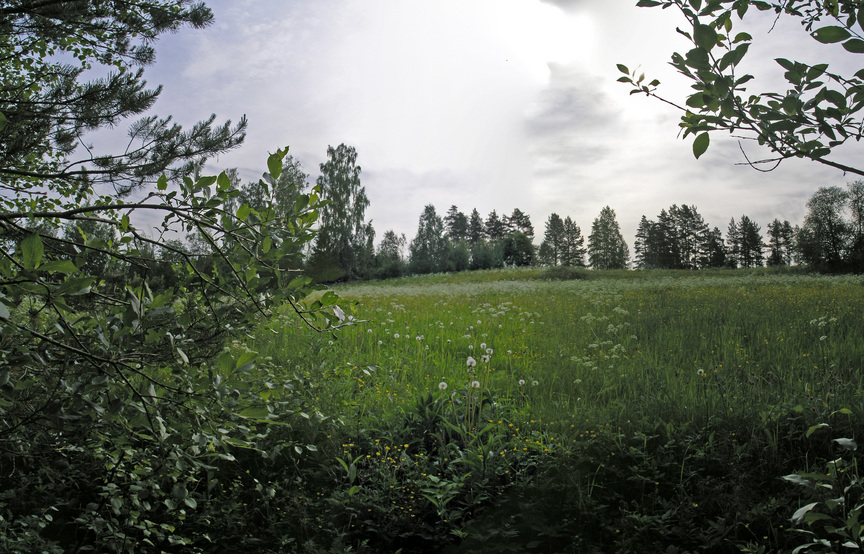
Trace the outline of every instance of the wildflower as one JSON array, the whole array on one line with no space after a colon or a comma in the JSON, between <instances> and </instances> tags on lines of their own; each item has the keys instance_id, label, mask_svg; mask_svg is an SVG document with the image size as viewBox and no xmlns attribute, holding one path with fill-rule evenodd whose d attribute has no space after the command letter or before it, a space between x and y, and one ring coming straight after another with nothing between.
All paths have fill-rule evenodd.
<instances>
[{"instance_id":1,"label":"wildflower","mask_svg":"<svg viewBox=\"0 0 864 554\"><path fill-rule=\"evenodd\" d=\"M379 340L378 343L378 345L383 345L383 341L381 340Z\"/></svg>"},{"instance_id":2,"label":"wildflower","mask_svg":"<svg viewBox=\"0 0 864 554\"><path fill-rule=\"evenodd\" d=\"M371 333L373 332L372 329L367 329L367 333Z\"/></svg>"},{"instance_id":3,"label":"wildflower","mask_svg":"<svg viewBox=\"0 0 864 554\"><path fill-rule=\"evenodd\" d=\"M328 341L329 346L330 345L333 345L334 344L332 340Z\"/></svg>"},{"instance_id":4,"label":"wildflower","mask_svg":"<svg viewBox=\"0 0 864 554\"><path fill-rule=\"evenodd\" d=\"M520 379L518 382L519 386L523 386L525 385L525 381L524 379Z\"/></svg>"},{"instance_id":5,"label":"wildflower","mask_svg":"<svg viewBox=\"0 0 864 554\"><path fill-rule=\"evenodd\" d=\"M466 361L467 366L470 367L474 367L477 363L475 359L473 357L469 356Z\"/></svg>"},{"instance_id":6,"label":"wildflower","mask_svg":"<svg viewBox=\"0 0 864 554\"><path fill-rule=\"evenodd\" d=\"M472 380L471 387L474 388L479 388L480 386L480 385L479 381L475 381L477 380L473 381Z\"/></svg>"},{"instance_id":7,"label":"wildflower","mask_svg":"<svg viewBox=\"0 0 864 554\"><path fill-rule=\"evenodd\" d=\"M443 381L439 383L438 388L441 390L446 390L447 386L447 383Z\"/></svg>"},{"instance_id":8,"label":"wildflower","mask_svg":"<svg viewBox=\"0 0 864 554\"><path fill-rule=\"evenodd\" d=\"M400 334L398 333L394 333L394 337L395 339L399 339L400 338Z\"/></svg>"},{"instance_id":9,"label":"wildflower","mask_svg":"<svg viewBox=\"0 0 864 554\"><path fill-rule=\"evenodd\" d=\"M487 348L486 351L487 354L489 355L493 354L493 349L491 348Z\"/></svg>"},{"instance_id":10,"label":"wildflower","mask_svg":"<svg viewBox=\"0 0 864 554\"><path fill-rule=\"evenodd\" d=\"M480 345L480 349L486 349L486 343L481 343Z\"/></svg>"},{"instance_id":11,"label":"wildflower","mask_svg":"<svg viewBox=\"0 0 864 554\"><path fill-rule=\"evenodd\" d=\"M700 377L705 375L705 371L701 368L697 370L697 375L701 376Z\"/></svg>"},{"instance_id":12,"label":"wildflower","mask_svg":"<svg viewBox=\"0 0 864 554\"><path fill-rule=\"evenodd\" d=\"M473 350L474 346L472 345L470 345L468 346L469 350Z\"/></svg>"},{"instance_id":13,"label":"wildflower","mask_svg":"<svg viewBox=\"0 0 864 554\"><path fill-rule=\"evenodd\" d=\"M505 352L509 355L512 355L512 350L508 350Z\"/></svg>"},{"instance_id":14,"label":"wildflower","mask_svg":"<svg viewBox=\"0 0 864 554\"><path fill-rule=\"evenodd\" d=\"M539 385L539 382L535 380L532 382L532 386L536 386Z\"/></svg>"},{"instance_id":15,"label":"wildflower","mask_svg":"<svg viewBox=\"0 0 864 554\"><path fill-rule=\"evenodd\" d=\"M481 356L481 358L484 363L488 363L490 361L491 357L491 356L485 354Z\"/></svg>"}]
</instances>

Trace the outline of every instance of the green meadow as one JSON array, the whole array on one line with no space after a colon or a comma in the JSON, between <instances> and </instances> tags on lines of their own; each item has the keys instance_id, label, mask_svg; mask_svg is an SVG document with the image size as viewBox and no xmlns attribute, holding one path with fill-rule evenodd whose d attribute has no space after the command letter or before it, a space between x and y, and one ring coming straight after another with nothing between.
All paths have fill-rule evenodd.
<instances>
[{"instance_id":1,"label":"green meadow","mask_svg":"<svg viewBox=\"0 0 864 554\"><path fill-rule=\"evenodd\" d=\"M582 272L554 276L535 268L482 271L339 286L335 290L344 301L353 301L356 324L331 335L313 332L288 311L262 324L256 335L232 347L257 351L259 365L281 379L262 388L262 399L279 398L304 438L296 443L297 466L283 475L283 488L308 550L348 551L645 552L722 552L825 551L861 543L861 491L854 454L862 420L862 365L864 354L864 280L860 276L834 277L768 270L700 272Z\"/></svg>"}]
</instances>

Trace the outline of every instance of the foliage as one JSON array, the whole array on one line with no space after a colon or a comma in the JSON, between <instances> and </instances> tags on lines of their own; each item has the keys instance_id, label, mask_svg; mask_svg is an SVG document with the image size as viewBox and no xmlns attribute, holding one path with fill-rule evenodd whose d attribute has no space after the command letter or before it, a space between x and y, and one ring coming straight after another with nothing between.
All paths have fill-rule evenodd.
<instances>
[{"instance_id":1,"label":"foliage","mask_svg":"<svg viewBox=\"0 0 864 554\"><path fill-rule=\"evenodd\" d=\"M406 272L406 264L404 258L403 252L407 242L404 234L397 236L393 230L388 230L384 234L378 248L376 264L378 278L393 278L401 276Z\"/></svg>"},{"instance_id":2,"label":"foliage","mask_svg":"<svg viewBox=\"0 0 864 554\"><path fill-rule=\"evenodd\" d=\"M506 265L519 266L528 266L533 265L535 258L534 248L530 237L521 232L514 232L507 235L502 241L502 252L503 260Z\"/></svg>"},{"instance_id":3,"label":"foliage","mask_svg":"<svg viewBox=\"0 0 864 554\"><path fill-rule=\"evenodd\" d=\"M634 248L636 255L636 264L638 268L697 269L710 266L712 259L711 253L713 236L695 206L681 205L673 205L667 210L661 210L656 222L643 216L638 227Z\"/></svg>"},{"instance_id":4,"label":"foliage","mask_svg":"<svg viewBox=\"0 0 864 554\"><path fill-rule=\"evenodd\" d=\"M746 215L742 215L740 221L736 222L733 217L730 221L727 233L727 252L726 261L728 266L745 268L762 266L764 261L764 245L760 231L760 226L753 221Z\"/></svg>"},{"instance_id":5,"label":"foliage","mask_svg":"<svg viewBox=\"0 0 864 554\"><path fill-rule=\"evenodd\" d=\"M831 441L836 447L836 457L825 464L825 471L801 471L784 476L785 480L807 488L810 498L816 500L799 508L790 518L809 542L800 545L792 552L835 552L843 548L860 549L864 546L862 539L864 524L861 520L864 495L864 485L859 474L854 452L857 448L856 440L848 438L836 438ZM830 427L826 422L810 427L806 433L808 437L815 432ZM851 410L845 409L841 413L852 414Z\"/></svg>"},{"instance_id":6,"label":"foliage","mask_svg":"<svg viewBox=\"0 0 864 554\"><path fill-rule=\"evenodd\" d=\"M412 273L419 274L440 272L447 269L447 260L448 242L444 235L443 221L436 213L434 206L430 204L425 207L419 221L417 234L410 244L410 259L409 266Z\"/></svg>"},{"instance_id":7,"label":"foliage","mask_svg":"<svg viewBox=\"0 0 864 554\"><path fill-rule=\"evenodd\" d=\"M321 174L317 181L323 198L328 202L322 206L320 225L309 265L311 274L319 281L333 281L366 277L370 274L374 251L374 230L369 222L365 221L365 211L370 204L360 180L361 168L356 164L357 154L353 147L341 144L335 148L328 146L327 154L328 160L320 165Z\"/></svg>"},{"instance_id":8,"label":"foliage","mask_svg":"<svg viewBox=\"0 0 864 554\"><path fill-rule=\"evenodd\" d=\"M469 222L468 218L465 214L458 210L457 206L452 204L443 220L446 230L447 238L454 242L459 242L468 238L469 230Z\"/></svg>"},{"instance_id":9,"label":"foliage","mask_svg":"<svg viewBox=\"0 0 864 554\"><path fill-rule=\"evenodd\" d=\"M161 33L175 31L186 24L199 28L210 24L213 16L207 7L187 0L126 3L116 7L89 0L32 3L18 0L4 3L0 23L0 187L11 194L0 197L0 205L6 210L18 210L20 200L32 202L31 210L77 209L83 200L94 196L94 184L111 184L120 192L154 182L164 172L171 182L191 173L211 156L237 146L242 141L246 124L213 126L215 115L185 131L168 118L147 115L130 126L127 150L120 152L98 153L84 143L85 133L104 127L114 127L127 118L149 111L162 89L146 89L142 68L154 61L153 43ZM85 148L87 153L76 157L78 146ZM100 79L90 76L105 73Z\"/></svg>"},{"instance_id":10,"label":"foliage","mask_svg":"<svg viewBox=\"0 0 864 554\"><path fill-rule=\"evenodd\" d=\"M500 218L494 209L488 216L484 224L484 232L489 241L497 241L504 238L507 233L507 228L505 222Z\"/></svg>"},{"instance_id":11,"label":"foliage","mask_svg":"<svg viewBox=\"0 0 864 554\"><path fill-rule=\"evenodd\" d=\"M684 54L673 53L671 65L693 83L694 92L687 98L685 107L663 100L683 112L680 125L684 137L694 134L693 152L698 159L709 146L709 132L726 131L744 140L754 141L775 154L774 158L752 161L745 155L748 164L758 169L761 164L776 165L789 158L804 158L857 175L864 175L864 169L837 162L831 157L835 150L851 139L861 139L861 121L855 117L864 107L864 72L859 71L852 75L842 75L831 72L827 63L809 64L786 58L776 59L790 88L786 90L747 95L745 85L754 79L753 75L739 73L739 67L754 40L748 32L733 32L734 19L742 20L751 8L797 19L815 41L854 54L864 53L860 4L857 0L640 0L636 5L646 7L677 8L689 24L681 33L694 47ZM658 79L647 82L645 77L620 64L618 68L625 75L618 80L635 86L631 93L641 93L661 99L657 94Z\"/></svg>"},{"instance_id":12,"label":"foliage","mask_svg":"<svg viewBox=\"0 0 864 554\"><path fill-rule=\"evenodd\" d=\"M819 188L807 203L808 212L803 223L796 236L796 246L802 260L818 270L832 272L852 270L860 272L864 269L862 249L864 245L864 236L860 223L860 215L862 208L861 191L864 186L860 180L848 184L846 190L836 186Z\"/></svg>"},{"instance_id":13,"label":"foliage","mask_svg":"<svg viewBox=\"0 0 864 554\"><path fill-rule=\"evenodd\" d=\"M772 266L776 266L791 265L794 259L795 247L795 237L796 231L788 220L781 221L776 218L767 226L768 232L768 243L765 245L771 250L767 260L767 265Z\"/></svg>"},{"instance_id":14,"label":"foliage","mask_svg":"<svg viewBox=\"0 0 864 554\"><path fill-rule=\"evenodd\" d=\"M476 208L474 208L469 218L467 238L472 246L478 242L484 240L486 237L484 223L479 213Z\"/></svg>"},{"instance_id":15,"label":"foliage","mask_svg":"<svg viewBox=\"0 0 864 554\"><path fill-rule=\"evenodd\" d=\"M0 422L0 460L5 490L17 491L0 506L2 517L11 524L6 536L20 546L45 544L73 551L86 545L104 551L128 551L136 546L161 550L171 544L190 545L196 540L177 525L206 498L193 493L221 462L234 460L236 448L254 448L257 432L253 420L265 428L273 407L248 374L255 365L255 354L221 352L225 338L249 328L283 302L311 324L328 327L350 322L332 293L307 303L308 280L282 268L283 259L296 257L311 239L319 205L318 190L300 196L288 218L288 229L273 209L255 210L245 203L232 213L222 207L238 193L224 173L216 177L187 178L171 192L165 177L142 202L87 206L50 212L25 210L0 214L3 233L0 290ZM177 285L154 294L148 274L134 271L150 260L146 245L172 250L171 243L145 236L130 222L136 209L164 214L163 228L194 231L207 239L217 258L209 271L201 270L195 256L179 249L173 271ZM285 150L271 154L261 187L272 186L278 178ZM64 221L78 225L78 238L56 236L46 230ZM94 221L110 231L114 237L83 231ZM24 224L35 217L44 228L31 231Z\"/></svg>"},{"instance_id":16,"label":"foliage","mask_svg":"<svg viewBox=\"0 0 864 554\"><path fill-rule=\"evenodd\" d=\"M816 468L836 457L822 432L805 437L808 428L826 421L839 436L854 437L861 432L859 360L864 353L860 340L862 291L860 276L828 277L773 269L633 272L584 270L591 279L571 281L544 280L545 268L511 269L434 275L339 287L340 295L358 300L358 315L369 321L367 329L342 333L332 344L297 330L290 317L271 324L250 347L316 380L314 407L337 423L327 429L338 449L325 464L327 479L307 468L300 476L309 486L302 492L287 486L278 492L298 499L293 512L322 514L306 529L323 526L310 536L319 551L336 547L370 551L657 552L673 547L683 551L789 551L803 542L788 521L799 507L817 499L779 478L802 468ZM500 449L480 448L458 429L495 424L479 441L497 441ZM496 470L492 473L469 461L482 454ZM830 414L850 406L854 414Z\"/></svg>"},{"instance_id":17,"label":"foliage","mask_svg":"<svg viewBox=\"0 0 864 554\"><path fill-rule=\"evenodd\" d=\"M553 266L558 265L561 258L561 254L564 247L564 222L558 214L552 213L549 217L546 223L543 243L541 243L539 254L540 261L545 264Z\"/></svg>"},{"instance_id":18,"label":"foliage","mask_svg":"<svg viewBox=\"0 0 864 554\"><path fill-rule=\"evenodd\" d=\"M595 269L622 269L627 267L629 259L629 249L620 232L620 228L614 212L610 207L606 205L592 224L592 231L589 237L588 251L591 267Z\"/></svg>"}]
</instances>

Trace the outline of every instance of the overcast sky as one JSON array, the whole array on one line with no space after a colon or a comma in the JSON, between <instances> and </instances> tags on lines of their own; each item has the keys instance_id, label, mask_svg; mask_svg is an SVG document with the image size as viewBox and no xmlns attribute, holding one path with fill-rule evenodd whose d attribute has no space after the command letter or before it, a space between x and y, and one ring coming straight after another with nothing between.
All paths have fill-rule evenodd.
<instances>
[{"instance_id":1,"label":"overcast sky","mask_svg":"<svg viewBox=\"0 0 864 554\"><path fill-rule=\"evenodd\" d=\"M853 178L810 162L786 161L773 173L761 173L743 165L737 141L713 133L710 150L698 161L692 156L691 141L677 139L679 113L658 101L634 95L620 82L616 62L639 68L662 81L660 92L682 105L689 84L667 64L672 52L689 50L688 42L674 31L684 22L675 10L635 8L635 0L463 0L207 0L215 15L215 24L204 30L184 29L157 42L157 61L146 73L150 83L165 85L155 111L189 125L216 112L218 120L249 118L248 137L241 148L210 162L212 172L236 166L246 180L256 180L265 168L266 154L286 145L314 182L329 145L347 144L356 148L364 187L371 203L367 212L380 238L388 228L413 238L422 208L431 202L442 216L453 203L468 215L476 207L484 218L493 209L505 215L517 207L531 216L539 245L549 213L573 217L587 237L593 220L606 204L614 209L630 247L641 215L652 218L672 204L696 205L709 224L725 230L730 218L746 214L764 227L775 217L801 223L807 200L819 186L842 185ZM747 28L756 39L745 64L758 78L750 83L750 92L767 90L782 80L782 69L770 60L779 56L832 64L832 70L853 67L855 61L804 36L795 21L780 21L769 35L773 19L755 16ZM846 160L860 158L860 144L845 152ZM763 154L746 144L754 160Z\"/></svg>"}]
</instances>

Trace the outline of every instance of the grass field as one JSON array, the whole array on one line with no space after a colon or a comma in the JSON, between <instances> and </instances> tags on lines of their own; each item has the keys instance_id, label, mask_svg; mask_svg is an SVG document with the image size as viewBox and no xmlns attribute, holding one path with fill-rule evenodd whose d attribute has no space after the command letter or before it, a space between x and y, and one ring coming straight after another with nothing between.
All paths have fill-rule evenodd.
<instances>
[{"instance_id":1,"label":"grass field","mask_svg":"<svg viewBox=\"0 0 864 554\"><path fill-rule=\"evenodd\" d=\"M860 544L860 498L856 472L846 471L847 482L834 482L824 463L844 457L853 464L854 453L843 448L861 427L864 348L864 278L766 272L585 272L579 280L544 280L542 269L472 272L337 287L340 297L358 302L353 314L363 322L331 336L312 333L287 313L268 322L249 345L262 359L292 375L306 413L317 413L331 422L320 449L331 458L343 485L327 492L326 516L344 520L339 540L356 548L432 551L445 540L453 551L656 551L778 551L822 539L835 546L850 541ZM851 504L816 504L796 522L803 531L790 531L795 510L845 488ZM811 477L783 479L796 471Z\"/></svg>"}]
</instances>

